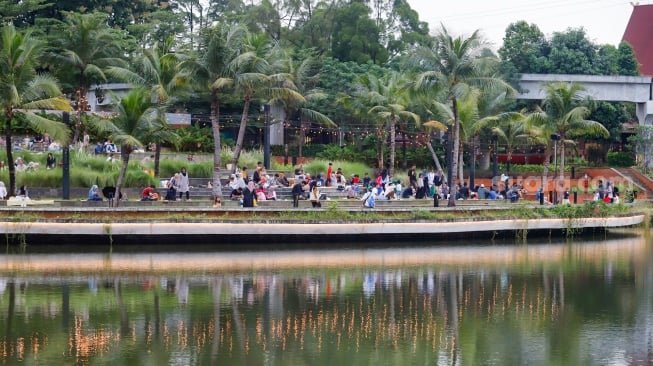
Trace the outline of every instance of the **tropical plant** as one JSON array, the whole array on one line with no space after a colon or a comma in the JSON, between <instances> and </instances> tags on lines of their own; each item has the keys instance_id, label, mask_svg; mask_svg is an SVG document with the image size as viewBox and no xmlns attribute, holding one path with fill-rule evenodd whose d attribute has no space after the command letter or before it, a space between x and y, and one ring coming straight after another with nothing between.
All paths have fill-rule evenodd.
<instances>
[{"instance_id":1,"label":"tropical plant","mask_svg":"<svg viewBox=\"0 0 653 366\"><path fill-rule=\"evenodd\" d=\"M361 86L359 94L367 104L372 107L367 112L374 116L378 117L377 127L379 131L383 130L383 126L388 125L387 129L390 134L390 153L389 172L390 176L394 176L396 152L396 126L399 121L411 121L418 125L420 124L420 118L417 114L407 110L410 104L409 93L409 82L407 78L403 77L398 72L392 72L381 78L377 78L370 74L366 75L361 78ZM379 136L378 153L379 159L378 164L379 168L383 168L383 146L385 142L384 134L380 133Z\"/></svg>"},{"instance_id":2,"label":"tropical plant","mask_svg":"<svg viewBox=\"0 0 653 366\"><path fill-rule=\"evenodd\" d=\"M305 138L304 117L319 124L334 128L336 125L329 117L313 109L306 107L307 102L316 101L324 99L326 95L323 91L315 87L320 75L316 70L319 66L316 57L308 56L299 61L294 61L290 58L285 58L285 65L281 71L287 74L289 78L282 78L278 81L279 87L295 87L298 94L303 98L296 98L296 93L278 93L271 98L269 102L271 105L281 107L284 113L283 127L291 125L291 119L298 114L300 122L300 137L298 143L298 156L303 157L303 146ZM289 79L293 84L286 84Z\"/></svg>"},{"instance_id":3,"label":"tropical plant","mask_svg":"<svg viewBox=\"0 0 653 366\"><path fill-rule=\"evenodd\" d=\"M234 157L232 163L232 174L236 170L242 149L249 116L249 110L254 99L258 95L264 98L292 98L301 103L305 102L305 98L298 92L290 75L285 72L283 64L287 64L287 56L285 50L277 43L272 42L263 34L249 34L245 41L243 52L235 58L229 66L233 79L233 85L236 92L241 96L243 103L243 110L234 152Z\"/></svg>"},{"instance_id":4,"label":"tropical plant","mask_svg":"<svg viewBox=\"0 0 653 366\"><path fill-rule=\"evenodd\" d=\"M186 71L181 68L182 63L181 56L176 53L168 53L160 54L158 45L154 45L151 49L142 49L142 53L134 58L133 69L115 66L109 67L105 73L138 86L142 86L150 89L154 102L159 106L157 110L164 127L168 128L166 121L165 110L173 104L178 98L190 92L190 82ZM159 176L159 166L162 141L150 141L156 143L154 166L155 175Z\"/></svg>"},{"instance_id":5,"label":"tropical plant","mask_svg":"<svg viewBox=\"0 0 653 366\"><path fill-rule=\"evenodd\" d=\"M221 105L225 96L225 92L233 86L233 81L228 65L232 63L240 53L246 34L246 29L238 25L219 25L207 31L205 41L205 48L201 58L195 62L187 62L184 66L190 70L192 78L197 85L200 93L207 93L210 105L210 117L214 144L212 190L213 197L221 197L222 193L220 176L221 156L221 143L219 113Z\"/></svg>"},{"instance_id":6,"label":"tropical plant","mask_svg":"<svg viewBox=\"0 0 653 366\"><path fill-rule=\"evenodd\" d=\"M540 127L542 136L547 142L547 157L550 156L551 144L547 136L555 137L556 143L561 140L560 153L560 160L559 181L563 181L565 165L565 146L575 142L569 139L577 136L590 134L601 137L609 137L609 132L601 123L586 119L591 114L591 100L584 93L585 89L582 85L574 83L554 82L545 85L546 97L542 102L542 106L528 116L528 122ZM546 178L548 171L548 158L546 158L542 184L545 186ZM555 186L556 192L562 187Z\"/></svg>"},{"instance_id":7,"label":"tropical plant","mask_svg":"<svg viewBox=\"0 0 653 366\"><path fill-rule=\"evenodd\" d=\"M160 108L152 99L151 91L140 86L129 91L113 108L114 117L110 120L101 120L97 122L95 127L101 132L108 133L114 141L120 145L120 150L122 165L116 184L116 197L120 197L120 193L126 174L131 154L137 146L144 146L143 141L172 141L178 137L164 126L165 122L160 119L158 108ZM118 200L115 206L119 206Z\"/></svg>"},{"instance_id":8,"label":"tropical plant","mask_svg":"<svg viewBox=\"0 0 653 366\"><path fill-rule=\"evenodd\" d=\"M16 115L21 115L27 122L30 128L42 134L48 133L54 140L66 145L70 138L69 128L61 122L54 121L33 112L33 110L51 109L66 111L70 111L70 104L61 94L58 84L53 78L46 75L36 74L35 67L43 51L43 45L29 34L23 34L19 32L12 26L6 26L1 29L0 60L0 105L5 124L6 151L9 170L9 194L13 195L16 189L15 167L13 163L12 123Z\"/></svg>"},{"instance_id":9,"label":"tropical plant","mask_svg":"<svg viewBox=\"0 0 653 366\"><path fill-rule=\"evenodd\" d=\"M418 75L415 86L417 90L432 94L434 98L450 103L453 117L453 124L451 130L451 137L453 141L453 157L451 163L453 173L457 171L460 141L460 125L459 112L457 108L457 100L466 98L474 87L478 88L482 93L486 90L500 90L510 94L514 91L506 82L492 75L486 75L480 72L484 70L483 63L487 61L480 54L482 43L477 30L468 38L459 37L453 38L443 26L436 38L436 45L431 48L420 47L415 54L416 63L423 71ZM455 206L455 195L451 195L448 205Z\"/></svg>"},{"instance_id":10,"label":"tropical plant","mask_svg":"<svg viewBox=\"0 0 653 366\"><path fill-rule=\"evenodd\" d=\"M62 22L57 22L48 38L48 42L50 50L47 55L51 61L56 73L64 85L73 89L70 97L76 99L77 109L77 122L75 126L73 141L77 142L80 135L82 123L82 114L87 110L88 104L86 97L91 86L97 84L106 82L105 68L112 65L125 65L125 61L118 56L125 54L120 42L121 36L115 29L107 26L108 14L94 12L85 14L69 12L64 12L66 20Z\"/></svg>"}]
</instances>

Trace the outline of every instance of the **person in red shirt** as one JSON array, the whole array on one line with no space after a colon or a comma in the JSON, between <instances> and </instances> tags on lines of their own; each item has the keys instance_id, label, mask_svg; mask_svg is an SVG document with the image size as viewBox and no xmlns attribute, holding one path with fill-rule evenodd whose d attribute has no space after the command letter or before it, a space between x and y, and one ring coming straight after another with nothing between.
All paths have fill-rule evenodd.
<instances>
[{"instance_id":1,"label":"person in red shirt","mask_svg":"<svg viewBox=\"0 0 653 366\"><path fill-rule=\"evenodd\" d=\"M326 185L327 187L331 186L331 176L333 172L332 165L332 164L330 161L328 164L328 167L326 175Z\"/></svg>"},{"instance_id":2,"label":"person in red shirt","mask_svg":"<svg viewBox=\"0 0 653 366\"><path fill-rule=\"evenodd\" d=\"M141 201L154 201L158 199L158 194L155 189L154 185L150 185L150 186L144 188L141 194Z\"/></svg>"}]
</instances>

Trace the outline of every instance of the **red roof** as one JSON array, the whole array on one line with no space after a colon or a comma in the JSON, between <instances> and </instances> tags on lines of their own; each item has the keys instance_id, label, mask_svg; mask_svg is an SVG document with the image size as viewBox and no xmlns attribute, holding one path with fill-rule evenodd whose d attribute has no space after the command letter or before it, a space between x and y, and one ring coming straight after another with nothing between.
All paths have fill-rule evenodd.
<instances>
[{"instance_id":1,"label":"red roof","mask_svg":"<svg viewBox=\"0 0 653 366\"><path fill-rule=\"evenodd\" d=\"M653 76L653 5L638 5L633 7L633 11L623 36L622 40L628 42L633 48L637 59L640 64L639 70L642 75Z\"/></svg>"}]
</instances>

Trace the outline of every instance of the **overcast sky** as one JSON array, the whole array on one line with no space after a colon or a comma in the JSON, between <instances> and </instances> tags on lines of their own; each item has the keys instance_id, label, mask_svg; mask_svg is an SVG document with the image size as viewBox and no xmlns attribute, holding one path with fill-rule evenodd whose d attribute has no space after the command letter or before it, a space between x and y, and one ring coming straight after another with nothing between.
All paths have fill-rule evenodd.
<instances>
[{"instance_id":1,"label":"overcast sky","mask_svg":"<svg viewBox=\"0 0 653 366\"><path fill-rule=\"evenodd\" d=\"M622 37L632 11L632 6L629 1L617 0L552 0L548 1L524 0L458 0L448 1L426 0L407 0L411 7L419 13L420 20L428 22L430 31L434 33L443 24L452 35L470 35L475 29L480 29L485 39L493 43L494 50L501 46L506 27L511 23L521 20L536 24L548 38L553 32L563 31L570 27L574 28L583 27L590 40L598 44L607 44L618 45ZM639 1L640 5L651 4L653 1Z\"/></svg>"}]
</instances>

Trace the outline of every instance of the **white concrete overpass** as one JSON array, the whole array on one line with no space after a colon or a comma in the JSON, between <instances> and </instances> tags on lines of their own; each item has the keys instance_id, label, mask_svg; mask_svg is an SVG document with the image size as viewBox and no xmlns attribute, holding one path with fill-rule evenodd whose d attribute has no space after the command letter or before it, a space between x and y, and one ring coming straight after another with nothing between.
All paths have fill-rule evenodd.
<instances>
[{"instance_id":1,"label":"white concrete overpass","mask_svg":"<svg viewBox=\"0 0 653 366\"><path fill-rule=\"evenodd\" d=\"M636 112L640 125L653 125L653 81L652 77L620 76L576 75L554 74L522 74L520 85L522 92L516 97L520 99L543 100L546 96L543 84L551 82L571 82L580 84L585 87L587 95L596 100L619 102L631 102L636 103Z\"/></svg>"}]
</instances>

